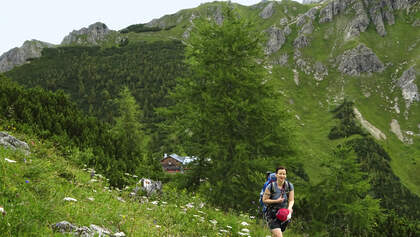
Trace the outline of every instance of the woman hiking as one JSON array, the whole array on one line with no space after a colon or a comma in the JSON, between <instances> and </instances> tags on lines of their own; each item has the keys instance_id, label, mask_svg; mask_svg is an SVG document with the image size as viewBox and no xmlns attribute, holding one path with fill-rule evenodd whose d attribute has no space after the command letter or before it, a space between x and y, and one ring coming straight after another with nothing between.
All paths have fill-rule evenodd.
<instances>
[{"instance_id":1,"label":"woman hiking","mask_svg":"<svg viewBox=\"0 0 420 237\"><path fill-rule=\"evenodd\" d=\"M267 222L272 233L272 237L282 237L287 225L290 221L290 216L293 211L294 199L294 189L293 184L286 180L287 174L287 168L281 166L276 169L276 175L277 181L270 183L267 187L264 192L263 198L263 202L267 205ZM289 217L286 221L282 221L276 217L276 213L280 208L287 208L289 213Z\"/></svg>"}]
</instances>

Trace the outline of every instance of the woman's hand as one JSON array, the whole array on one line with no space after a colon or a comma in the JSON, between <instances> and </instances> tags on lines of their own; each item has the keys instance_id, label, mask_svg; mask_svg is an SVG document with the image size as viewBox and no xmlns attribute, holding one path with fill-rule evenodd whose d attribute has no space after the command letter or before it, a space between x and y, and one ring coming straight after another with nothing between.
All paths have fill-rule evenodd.
<instances>
[{"instance_id":1,"label":"woman's hand","mask_svg":"<svg viewBox=\"0 0 420 237\"><path fill-rule=\"evenodd\" d=\"M278 203L282 203L283 202L285 198L281 196L279 198L275 200L277 204Z\"/></svg>"}]
</instances>

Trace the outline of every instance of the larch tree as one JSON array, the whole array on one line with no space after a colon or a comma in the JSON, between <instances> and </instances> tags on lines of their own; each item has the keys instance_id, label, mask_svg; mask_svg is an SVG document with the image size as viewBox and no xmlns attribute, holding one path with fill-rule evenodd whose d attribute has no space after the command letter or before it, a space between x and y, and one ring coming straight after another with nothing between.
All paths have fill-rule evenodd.
<instances>
[{"instance_id":1,"label":"larch tree","mask_svg":"<svg viewBox=\"0 0 420 237\"><path fill-rule=\"evenodd\" d=\"M179 144L178 149L197 158L191 168L189 185L199 185L200 181L207 180L208 196L214 203L224 208L247 209L256 209L253 203L257 198L267 166L280 163L282 158L289 156L293 151L291 144L290 116L283 106L267 72L264 52L262 42L264 42L262 33L255 30L253 24L239 17L230 3L223 5L223 22L219 24L210 19L198 19L193 24L193 28L186 42L186 62L189 67L189 76L178 79L176 88L170 96L175 103L165 111L172 134L171 139Z\"/></svg>"}]
</instances>

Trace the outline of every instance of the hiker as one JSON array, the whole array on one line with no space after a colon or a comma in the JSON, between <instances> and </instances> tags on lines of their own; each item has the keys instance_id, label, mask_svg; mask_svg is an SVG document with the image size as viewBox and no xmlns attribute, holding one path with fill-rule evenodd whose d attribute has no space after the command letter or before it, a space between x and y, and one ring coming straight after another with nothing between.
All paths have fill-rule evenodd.
<instances>
[{"instance_id":1,"label":"hiker","mask_svg":"<svg viewBox=\"0 0 420 237\"><path fill-rule=\"evenodd\" d=\"M263 197L263 201L267 206L267 222L272 233L272 237L282 237L287 225L290 221L291 213L293 212L294 198L294 189L293 184L286 180L287 175L287 171L285 167L281 166L276 169L276 175L277 181L269 184L265 190ZM278 219L276 215L280 208L287 208L289 214L287 220L282 221Z\"/></svg>"}]
</instances>

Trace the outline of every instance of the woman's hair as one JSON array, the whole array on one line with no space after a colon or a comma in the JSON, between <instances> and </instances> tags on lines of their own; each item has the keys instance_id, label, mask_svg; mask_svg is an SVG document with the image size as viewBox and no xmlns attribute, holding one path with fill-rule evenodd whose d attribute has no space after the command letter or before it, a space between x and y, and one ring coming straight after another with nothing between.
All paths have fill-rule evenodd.
<instances>
[{"instance_id":1,"label":"woman's hair","mask_svg":"<svg viewBox=\"0 0 420 237\"><path fill-rule=\"evenodd\" d=\"M285 170L287 174L287 169L283 166L279 166L276 170L276 175L278 172L278 170Z\"/></svg>"}]
</instances>

